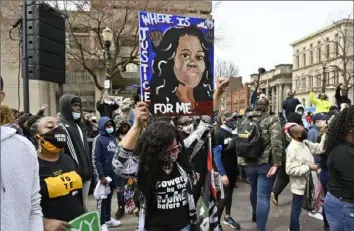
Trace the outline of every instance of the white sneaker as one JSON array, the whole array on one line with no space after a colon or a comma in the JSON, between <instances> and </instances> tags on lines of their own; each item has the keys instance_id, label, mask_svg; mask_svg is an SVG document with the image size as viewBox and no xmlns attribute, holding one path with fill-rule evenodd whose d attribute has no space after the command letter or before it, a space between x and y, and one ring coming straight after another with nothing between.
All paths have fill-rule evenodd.
<instances>
[{"instance_id":1,"label":"white sneaker","mask_svg":"<svg viewBox=\"0 0 354 231\"><path fill-rule=\"evenodd\" d=\"M321 213L317 212L315 213L309 212L309 214L308 215L313 218L323 221L323 217Z\"/></svg>"},{"instance_id":2,"label":"white sneaker","mask_svg":"<svg viewBox=\"0 0 354 231\"><path fill-rule=\"evenodd\" d=\"M107 225L105 224L104 223L101 227L101 231L109 231Z\"/></svg>"},{"instance_id":3,"label":"white sneaker","mask_svg":"<svg viewBox=\"0 0 354 231\"><path fill-rule=\"evenodd\" d=\"M112 218L111 217L110 221L105 222L105 224L109 227L116 227L121 225L121 222Z\"/></svg>"}]
</instances>

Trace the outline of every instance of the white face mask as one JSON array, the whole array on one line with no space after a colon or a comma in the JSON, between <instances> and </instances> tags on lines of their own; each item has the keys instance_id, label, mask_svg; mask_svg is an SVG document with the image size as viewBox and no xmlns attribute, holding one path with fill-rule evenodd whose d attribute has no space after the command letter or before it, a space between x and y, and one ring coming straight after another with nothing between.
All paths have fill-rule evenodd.
<instances>
[{"instance_id":1,"label":"white face mask","mask_svg":"<svg viewBox=\"0 0 354 231\"><path fill-rule=\"evenodd\" d=\"M296 112L299 113L297 114L303 115L304 113L305 112L300 110Z\"/></svg>"},{"instance_id":2,"label":"white face mask","mask_svg":"<svg viewBox=\"0 0 354 231\"><path fill-rule=\"evenodd\" d=\"M191 134L194 130L194 124L193 123L186 126L183 126L182 131L186 133L187 134Z\"/></svg>"}]
</instances>

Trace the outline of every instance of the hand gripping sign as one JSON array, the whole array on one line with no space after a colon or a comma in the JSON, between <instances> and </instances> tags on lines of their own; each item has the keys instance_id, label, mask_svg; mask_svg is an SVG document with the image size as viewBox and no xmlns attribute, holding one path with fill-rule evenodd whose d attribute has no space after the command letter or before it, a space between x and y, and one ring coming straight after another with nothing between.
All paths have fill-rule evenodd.
<instances>
[{"instance_id":1,"label":"hand gripping sign","mask_svg":"<svg viewBox=\"0 0 354 231\"><path fill-rule=\"evenodd\" d=\"M101 231L101 227L100 222L99 215L98 211L93 211L83 214L82 216L78 217L73 220L69 222L71 224L72 228L70 229L66 229L66 231Z\"/></svg>"},{"instance_id":2,"label":"hand gripping sign","mask_svg":"<svg viewBox=\"0 0 354 231\"><path fill-rule=\"evenodd\" d=\"M149 104L149 109L152 114L157 116L196 115L211 115L213 110L212 98L213 94L214 64L214 24L213 20L147 12L142 12L139 12L139 36L141 89L142 99Z\"/></svg>"}]
</instances>

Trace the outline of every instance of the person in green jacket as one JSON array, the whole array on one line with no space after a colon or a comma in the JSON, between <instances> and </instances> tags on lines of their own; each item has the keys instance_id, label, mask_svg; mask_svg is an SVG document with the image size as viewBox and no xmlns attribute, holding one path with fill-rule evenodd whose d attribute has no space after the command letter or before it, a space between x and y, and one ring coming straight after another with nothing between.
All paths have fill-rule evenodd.
<instances>
[{"instance_id":1,"label":"person in green jacket","mask_svg":"<svg viewBox=\"0 0 354 231\"><path fill-rule=\"evenodd\" d=\"M329 110L332 105L332 104L328 99L328 98L325 93L320 93L318 98L315 97L314 89L312 89L309 95L310 102L315 106L316 110L315 114L316 113L325 113L329 112Z\"/></svg>"}]
</instances>

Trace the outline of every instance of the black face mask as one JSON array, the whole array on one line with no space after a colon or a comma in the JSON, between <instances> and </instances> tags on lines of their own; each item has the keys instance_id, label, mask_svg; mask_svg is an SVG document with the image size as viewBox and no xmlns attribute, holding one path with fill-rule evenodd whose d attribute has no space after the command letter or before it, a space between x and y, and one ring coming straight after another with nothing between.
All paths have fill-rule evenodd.
<instances>
[{"instance_id":1,"label":"black face mask","mask_svg":"<svg viewBox=\"0 0 354 231\"><path fill-rule=\"evenodd\" d=\"M303 130L301 137L299 138L301 142L307 139L308 135L306 131L307 130Z\"/></svg>"},{"instance_id":2,"label":"black face mask","mask_svg":"<svg viewBox=\"0 0 354 231\"><path fill-rule=\"evenodd\" d=\"M60 149L64 148L65 147L67 143L67 139L65 131L61 128L63 127L57 127L46 133L40 136L46 141L47 141L56 147Z\"/></svg>"}]
</instances>

